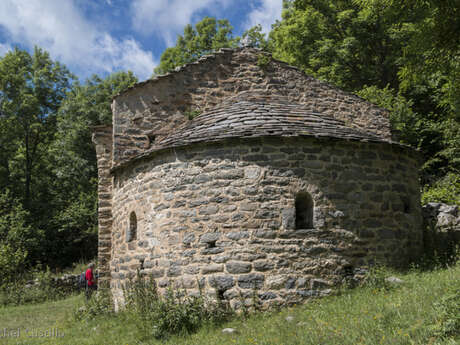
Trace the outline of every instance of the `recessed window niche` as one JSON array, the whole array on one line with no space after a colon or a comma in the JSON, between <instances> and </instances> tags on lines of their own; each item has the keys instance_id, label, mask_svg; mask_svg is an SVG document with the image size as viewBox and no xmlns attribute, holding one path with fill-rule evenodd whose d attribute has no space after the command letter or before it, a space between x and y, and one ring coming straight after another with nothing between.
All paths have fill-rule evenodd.
<instances>
[{"instance_id":1,"label":"recessed window niche","mask_svg":"<svg viewBox=\"0 0 460 345\"><path fill-rule=\"evenodd\" d=\"M313 228L313 200L310 195L306 192L300 192L296 195L295 202L295 208L296 212L295 219L296 229L309 229Z\"/></svg>"},{"instance_id":2,"label":"recessed window niche","mask_svg":"<svg viewBox=\"0 0 460 345\"><path fill-rule=\"evenodd\" d=\"M137 239L137 219L136 214L134 211L130 213L129 221L129 225L127 233L127 242L129 242Z\"/></svg>"}]
</instances>

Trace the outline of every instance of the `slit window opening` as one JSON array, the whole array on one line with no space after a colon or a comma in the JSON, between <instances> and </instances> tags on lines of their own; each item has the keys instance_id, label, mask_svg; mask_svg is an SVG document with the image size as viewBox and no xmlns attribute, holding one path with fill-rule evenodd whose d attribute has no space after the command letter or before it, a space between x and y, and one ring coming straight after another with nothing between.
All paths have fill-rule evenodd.
<instances>
[{"instance_id":1,"label":"slit window opening","mask_svg":"<svg viewBox=\"0 0 460 345\"><path fill-rule=\"evenodd\" d=\"M127 240L129 242L137 239L137 218L135 212L133 212L135 211L131 212L129 220L129 226Z\"/></svg>"}]
</instances>

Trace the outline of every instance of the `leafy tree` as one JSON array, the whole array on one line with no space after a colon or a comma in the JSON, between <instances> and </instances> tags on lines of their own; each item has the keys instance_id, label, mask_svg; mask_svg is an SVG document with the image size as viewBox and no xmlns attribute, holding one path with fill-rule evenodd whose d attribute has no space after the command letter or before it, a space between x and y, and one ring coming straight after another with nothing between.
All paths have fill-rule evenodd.
<instances>
[{"instance_id":1,"label":"leafy tree","mask_svg":"<svg viewBox=\"0 0 460 345\"><path fill-rule=\"evenodd\" d=\"M50 185L52 192L52 200L55 211L47 226L54 241L49 242L48 249L56 263L67 265L81 258L91 258L97 253L97 165L95 148L91 140L92 126L101 125L110 125L112 121L111 103L114 96L137 82L137 78L130 72L117 72L103 79L94 75L83 84L75 83L60 107L57 118L57 130L54 141L50 148L53 164L53 174L55 178ZM67 246L61 246L64 241Z\"/></svg>"},{"instance_id":2,"label":"leafy tree","mask_svg":"<svg viewBox=\"0 0 460 345\"><path fill-rule=\"evenodd\" d=\"M232 32L233 29L228 20L224 19L218 20L212 17L204 17L201 21L196 24L195 28L190 24L185 27L183 35L178 36L175 46L166 49L161 56L159 66L154 69L154 74L162 74L172 70L176 67L197 60L200 56L208 54L214 51L225 47L229 48L238 46L239 41L239 37L233 37Z\"/></svg>"},{"instance_id":3,"label":"leafy tree","mask_svg":"<svg viewBox=\"0 0 460 345\"><path fill-rule=\"evenodd\" d=\"M39 248L43 241L43 233L41 232L33 231L32 227L28 224L29 213L25 210L17 199L14 199L10 192L7 190L0 194L0 243L7 243L12 250L24 253L30 253L28 255L36 258L39 253Z\"/></svg>"},{"instance_id":4,"label":"leafy tree","mask_svg":"<svg viewBox=\"0 0 460 345\"><path fill-rule=\"evenodd\" d=\"M9 191L6 190L0 194L0 269L2 273L0 279L0 287L5 283L11 281L21 273L25 271L29 264L38 258L40 254L40 247L43 243L43 233L34 231L27 221L29 215L27 211L23 209L21 203L16 199L14 199Z\"/></svg>"},{"instance_id":5,"label":"leafy tree","mask_svg":"<svg viewBox=\"0 0 460 345\"><path fill-rule=\"evenodd\" d=\"M63 266L81 258L94 256L97 248L97 174L95 150L91 141L91 126L111 123L111 101L113 96L134 83L136 79L131 72L116 73L104 79L94 76L83 85L73 81L73 76L65 67L50 59L48 54L37 47L33 54L17 49L6 54L0 61L0 188L0 247L19 263L42 261L52 266Z\"/></svg>"},{"instance_id":6,"label":"leafy tree","mask_svg":"<svg viewBox=\"0 0 460 345\"><path fill-rule=\"evenodd\" d=\"M0 277L0 288L4 284L12 281L17 278L18 274L24 272L27 255L27 252L20 249L15 249L8 243L4 242L0 242L0 269L2 273Z\"/></svg>"},{"instance_id":7,"label":"leafy tree","mask_svg":"<svg viewBox=\"0 0 460 345\"><path fill-rule=\"evenodd\" d=\"M268 50L269 48L265 33L262 32L262 25L258 24L247 30L243 33L241 43L247 46L259 48L264 50Z\"/></svg>"},{"instance_id":8,"label":"leafy tree","mask_svg":"<svg viewBox=\"0 0 460 345\"><path fill-rule=\"evenodd\" d=\"M460 174L460 100L460 38L460 5L459 1L381 0L285 0L281 21L276 23L269 37L269 46L275 56L299 67L308 73L346 89L390 110L393 129L398 133L401 141L420 149L424 155L425 162L422 168L423 183L433 184L447 174Z\"/></svg>"},{"instance_id":9,"label":"leafy tree","mask_svg":"<svg viewBox=\"0 0 460 345\"><path fill-rule=\"evenodd\" d=\"M2 167L0 173L0 185L14 186L16 194L20 195L28 212L33 210L32 193L36 202L40 198L39 187L34 189L34 184L39 185L43 180L38 177L43 170L42 162L55 131L56 112L70 86L73 77L67 69L59 63L51 60L48 53L36 47L32 56L26 51L15 48L0 59L0 125L1 137L0 144L2 148L0 163Z\"/></svg>"},{"instance_id":10,"label":"leafy tree","mask_svg":"<svg viewBox=\"0 0 460 345\"><path fill-rule=\"evenodd\" d=\"M58 112L57 123L57 130L54 143L51 148L54 159L54 173L58 177L60 189L75 191L76 186L87 191L90 185L94 186L92 179L97 178L97 172L95 148L91 140L92 126L103 125L110 125L112 121L111 101L114 96L135 83L137 79L132 72L117 72L103 79L95 75L88 79L85 84L75 83L60 107Z\"/></svg>"},{"instance_id":11,"label":"leafy tree","mask_svg":"<svg viewBox=\"0 0 460 345\"><path fill-rule=\"evenodd\" d=\"M452 173L448 173L446 176L439 180L434 183L433 186L425 187L422 194L422 203L435 202L443 202L449 204L456 204L460 206L460 175Z\"/></svg>"},{"instance_id":12,"label":"leafy tree","mask_svg":"<svg viewBox=\"0 0 460 345\"><path fill-rule=\"evenodd\" d=\"M404 25L415 18L418 13L406 12L395 6L387 6L384 0L366 1L341 0L337 1L323 0L297 0L295 1L285 1L282 16L282 20L275 24L274 28L270 35L272 48L274 56L297 66L318 78L323 79L348 90L357 90L366 85L373 85L383 89L388 86L397 89L399 84L397 75L399 60L403 54L402 47L411 34L410 26Z\"/></svg>"},{"instance_id":13,"label":"leafy tree","mask_svg":"<svg viewBox=\"0 0 460 345\"><path fill-rule=\"evenodd\" d=\"M420 115L413 110L413 101L397 93L395 90L388 87L381 89L375 86L368 86L358 91L357 94L371 102L385 108L390 111L390 120L393 131L401 142L412 146L416 148L420 148L419 138L419 134L424 125Z\"/></svg>"}]
</instances>

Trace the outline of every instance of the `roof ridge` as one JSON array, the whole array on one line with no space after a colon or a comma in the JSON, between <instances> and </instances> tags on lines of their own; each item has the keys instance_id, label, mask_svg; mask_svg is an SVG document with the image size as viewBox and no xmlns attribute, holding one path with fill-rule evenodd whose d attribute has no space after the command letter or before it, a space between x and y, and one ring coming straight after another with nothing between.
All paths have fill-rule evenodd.
<instances>
[{"instance_id":1,"label":"roof ridge","mask_svg":"<svg viewBox=\"0 0 460 345\"><path fill-rule=\"evenodd\" d=\"M196 60L183 64L164 74L155 75L153 77L137 83L112 96L112 100L129 91L144 85L157 82L161 80L165 79L186 69L193 65L196 65L208 60L216 58L217 56L237 52L244 50L253 50L271 57L275 61L285 63L279 60L274 59L271 53L267 52L260 48L254 47L242 46L232 48L221 48L210 53L201 56ZM301 71L299 68L287 64L286 67L294 69Z\"/></svg>"},{"instance_id":2,"label":"roof ridge","mask_svg":"<svg viewBox=\"0 0 460 345\"><path fill-rule=\"evenodd\" d=\"M209 54L202 55L196 60L184 64L176 67L172 70L168 72L163 74L155 75L153 77L140 82L135 83L135 84L112 96L112 99L114 99L128 91L150 83L153 83L171 76L180 72L190 66L198 64L209 59L212 59L219 55L223 55L223 54L236 52L247 48L245 47L237 47L233 48L221 48L218 50L214 51ZM251 48L254 49L260 49L258 48Z\"/></svg>"}]
</instances>

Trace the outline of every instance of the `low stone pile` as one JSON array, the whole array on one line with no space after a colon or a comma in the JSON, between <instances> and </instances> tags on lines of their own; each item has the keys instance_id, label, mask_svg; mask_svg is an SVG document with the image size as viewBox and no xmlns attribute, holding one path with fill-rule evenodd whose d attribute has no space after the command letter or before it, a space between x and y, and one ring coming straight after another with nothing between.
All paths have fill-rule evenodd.
<instances>
[{"instance_id":1,"label":"low stone pile","mask_svg":"<svg viewBox=\"0 0 460 345\"><path fill-rule=\"evenodd\" d=\"M77 291L85 287L84 285L80 285L79 280L79 274L64 274L63 276L51 278L50 285L55 288L64 289L68 291ZM38 278L34 280L27 281L26 288L36 287L42 284Z\"/></svg>"},{"instance_id":2,"label":"low stone pile","mask_svg":"<svg viewBox=\"0 0 460 345\"><path fill-rule=\"evenodd\" d=\"M424 222L424 230L425 253L429 255L433 255L438 257L447 259L445 262L454 261L458 254L458 248L460 245L460 213L457 205L449 205L442 203L428 203L422 207Z\"/></svg>"},{"instance_id":3,"label":"low stone pile","mask_svg":"<svg viewBox=\"0 0 460 345\"><path fill-rule=\"evenodd\" d=\"M455 231L460 232L460 216L457 205L449 205L442 203L428 203L422 207L423 215L425 224L437 230L442 232L451 231Z\"/></svg>"},{"instance_id":4,"label":"low stone pile","mask_svg":"<svg viewBox=\"0 0 460 345\"><path fill-rule=\"evenodd\" d=\"M79 279L80 275L78 274L65 274L64 276L58 277L53 278L53 285L54 283L56 287L61 287L70 289L74 290L78 290L84 288L84 285L79 284Z\"/></svg>"}]
</instances>

